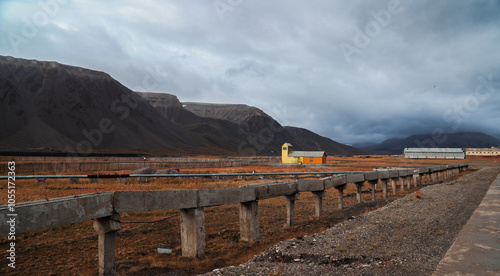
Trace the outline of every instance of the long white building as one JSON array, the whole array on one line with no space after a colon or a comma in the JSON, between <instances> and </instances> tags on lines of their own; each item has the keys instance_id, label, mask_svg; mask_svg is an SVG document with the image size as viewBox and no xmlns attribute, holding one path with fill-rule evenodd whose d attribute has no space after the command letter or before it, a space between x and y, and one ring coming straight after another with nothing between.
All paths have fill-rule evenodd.
<instances>
[{"instance_id":1,"label":"long white building","mask_svg":"<svg viewBox=\"0 0 500 276\"><path fill-rule=\"evenodd\" d=\"M465 159L465 151L461 148L404 148L404 154L405 158L422 159Z\"/></svg>"}]
</instances>

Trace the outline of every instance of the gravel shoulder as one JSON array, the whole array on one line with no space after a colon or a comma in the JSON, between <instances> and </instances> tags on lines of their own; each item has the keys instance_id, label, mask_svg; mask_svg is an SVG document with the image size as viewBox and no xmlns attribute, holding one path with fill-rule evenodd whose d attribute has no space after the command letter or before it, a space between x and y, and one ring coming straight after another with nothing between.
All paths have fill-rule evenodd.
<instances>
[{"instance_id":1,"label":"gravel shoulder","mask_svg":"<svg viewBox=\"0 0 500 276\"><path fill-rule=\"evenodd\" d=\"M350 219L323 232L282 242L269 248L244 264L215 270L204 275L408 275L431 275L473 212L479 205L490 185L500 171L500 167L489 167L464 176L453 182L431 185L421 188L421 197L417 198L414 192L389 204L382 208L364 215Z\"/></svg>"}]
</instances>

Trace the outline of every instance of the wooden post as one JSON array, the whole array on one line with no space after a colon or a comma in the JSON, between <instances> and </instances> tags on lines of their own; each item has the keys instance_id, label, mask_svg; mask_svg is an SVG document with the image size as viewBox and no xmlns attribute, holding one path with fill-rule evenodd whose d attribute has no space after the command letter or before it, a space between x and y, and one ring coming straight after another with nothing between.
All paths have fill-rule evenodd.
<instances>
[{"instance_id":1,"label":"wooden post","mask_svg":"<svg viewBox=\"0 0 500 276\"><path fill-rule=\"evenodd\" d=\"M204 257L205 253L205 248L206 244L205 237L204 214L203 208L192 208L188 209L181 209L181 240L182 256L185 257L196 258L200 258Z\"/></svg>"},{"instance_id":2,"label":"wooden post","mask_svg":"<svg viewBox=\"0 0 500 276\"><path fill-rule=\"evenodd\" d=\"M260 238L259 220L258 209L258 201L251 201L247 202L240 203L239 216L240 214L240 239L243 241L252 242Z\"/></svg>"},{"instance_id":3,"label":"wooden post","mask_svg":"<svg viewBox=\"0 0 500 276\"><path fill-rule=\"evenodd\" d=\"M94 221L93 226L98 234L98 245L99 267L99 275L104 276L111 275L115 275L116 258L115 255L115 232L121 229L120 214L114 214L108 217L98 218Z\"/></svg>"}]
</instances>

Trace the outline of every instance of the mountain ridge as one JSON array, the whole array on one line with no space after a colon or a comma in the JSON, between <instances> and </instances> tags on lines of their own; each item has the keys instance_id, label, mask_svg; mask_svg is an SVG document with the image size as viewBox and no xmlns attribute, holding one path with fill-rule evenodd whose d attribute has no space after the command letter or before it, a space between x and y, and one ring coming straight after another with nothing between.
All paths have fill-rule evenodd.
<instances>
[{"instance_id":1,"label":"mountain ridge","mask_svg":"<svg viewBox=\"0 0 500 276\"><path fill-rule=\"evenodd\" d=\"M54 152L78 154L141 154L186 155L201 154L224 155L266 154L271 150L278 151L284 142L290 142L296 145L296 149L311 150L324 150L333 155L343 155L362 154L371 152L341 144L307 130L291 127L284 127L260 109L246 105L220 105L208 104L212 109L215 105L223 115L222 119L205 115L201 116L186 109L176 96L164 93L143 93L133 92L106 73L49 61L29 60L0 56L0 152ZM205 112L213 112L213 109L207 110L205 105ZM228 107L234 111L226 112Z\"/></svg>"},{"instance_id":2,"label":"mountain ridge","mask_svg":"<svg viewBox=\"0 0 500 276\"><path fill-rule=\"evenodd\" d=\"M229 136L238 137L238 143L231 146L237 147L238 153L243 154L254 154L258 153L263 154L278 150L284 142L288 142L294 145L295 149L300 150L321 150L325 151L330 155L349 155L373 153L374 152L354 148L334 141L305 129L288 126L282 126L274 119L259 108L242 104L222 104L191 102L182 102L181 105L185 110L193 114L188 116L193 120L204 121L203 130L199 127L190 129L201 135L204 133L210 133L210 127L225 122L227 128L223 128ZM159 110L177 109L180 104L172 102L172 95L163 95L166 93L138 93L142 96L149 99L150 103ZM166 118L171 120L176 117L170 111ZM197 124L192 121L190 122L183 122L189 127ZM159 105L159 97L164 97L163 105ZM226 143L231 144L232 139ZM168 102L173 105L168 107Z\"/></svg>"}]
</instances>

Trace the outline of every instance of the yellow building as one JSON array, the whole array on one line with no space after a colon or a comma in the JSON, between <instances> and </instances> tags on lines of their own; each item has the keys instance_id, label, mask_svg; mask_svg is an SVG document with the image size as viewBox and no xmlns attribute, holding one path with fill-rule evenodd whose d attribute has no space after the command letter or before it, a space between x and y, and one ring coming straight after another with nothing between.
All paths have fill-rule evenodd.
<instances>
[{"instance_id":1,"label":"yellow building","mask_svg":"<svg viewBox=\"0 0 500 276\"><path fill-rule=\"evenodd\" d=\"M326 153L323 151L294 151L293 146L289 143L284 143L282 146L282 163L310 164L326 164Z\"/></svg>"},{"instance_id":2,"label":"yellow building","mask_svg":"<svg viewBox=\"0 0 500 276\"><path fill-rule=\"evenodd\" d=\"M465 151L466 156L500 156L500 148L497 148L493 147L491 148L466 148Z\"/></svg>"}]
</instances>

